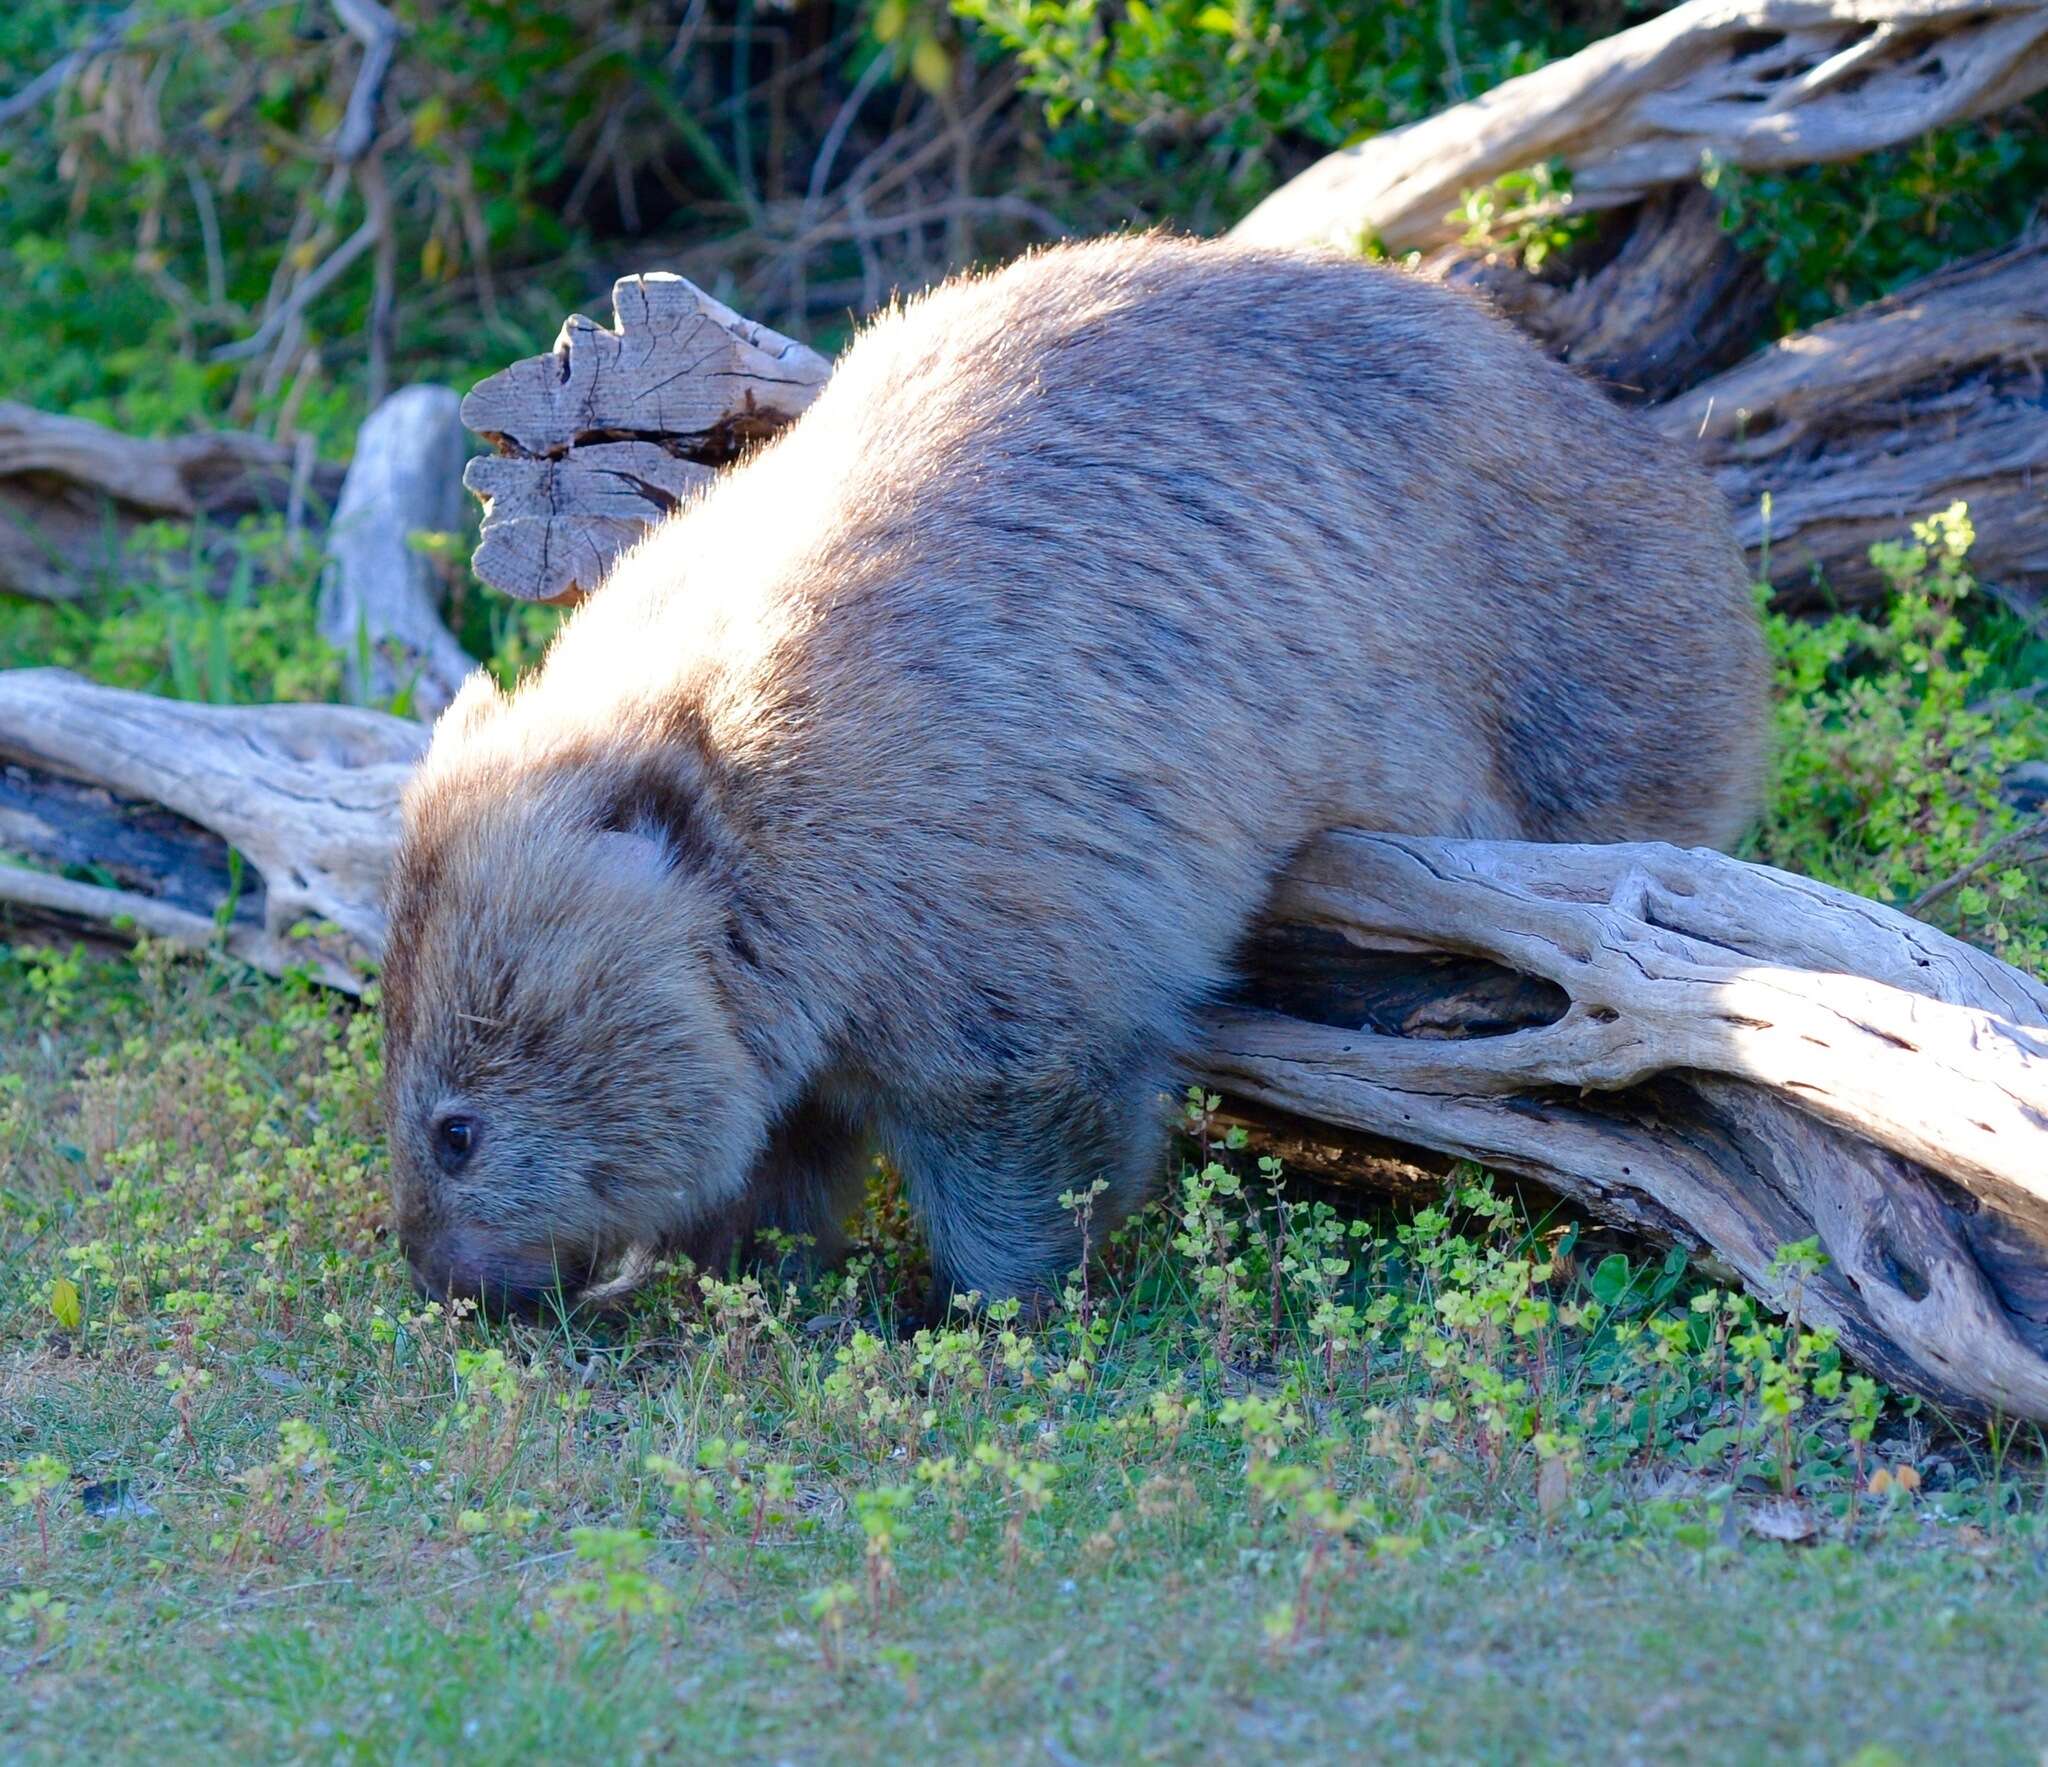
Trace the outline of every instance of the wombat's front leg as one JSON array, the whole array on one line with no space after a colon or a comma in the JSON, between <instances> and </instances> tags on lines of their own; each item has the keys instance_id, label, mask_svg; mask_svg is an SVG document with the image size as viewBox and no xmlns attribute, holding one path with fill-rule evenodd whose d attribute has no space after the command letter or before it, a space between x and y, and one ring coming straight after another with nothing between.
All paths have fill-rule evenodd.
<instances>
[{"instance_id":1,"label":"wombat's front leg","mask_svg":"<svg viewBox=\"0 0 2048 1767\"><path fill-rule=\"evenodd\" d=\"M883 1146L902 1173L911 1205L927 1237L937 1271L956 1293L979 1291L986 1299L1047 1297L1082 1258L1082 1229L1062 1194L1085 1194L1099 1178L1109 1186L1092 1205L1091 1230L1096 1244L1145 1195L1163 1160L1164 1120L1150 1078L1131 1075L1105 1086L1069 1085L1029 1090L993 1089L884 1111L879 1125Z\"/></svg>"},{"instance_id":2,"label":"wombat's front leg","mask_svg":"<svg viewBox=\"0 0 2048 1767\"><path fill-rule=\"evenodd\" d=\"M833 1262L845 1248L847 1222L860 1203L872 1158L872 1132L862 1120L824 1098L804 1099L776 1124L749 1186L755 1200L755 1232L771 1229L795 1236L809 1235L816 1241L814 1256L820 1266Z\"/></svg>"},{"instance_id":3,"label":"wombat's front leg","mask_svg":"<svg viewBox=\"0 0 2048 1767\"><path fill-rule=\"evenodd\" d=\"M854 1115L825 1100L808 1097L777 1121L737 1206L723 1214L715 1224L692 1233L675 1246L700 1266L721 1271L730 1265L777 1261L780 1253L762 1237L769 1232L814 1242L798 1258L799 1267L815 1273L831 1266L846 1249L846 1224L859 1206L872 1158L872 1131Z\"/></svg>"}]
</instances>

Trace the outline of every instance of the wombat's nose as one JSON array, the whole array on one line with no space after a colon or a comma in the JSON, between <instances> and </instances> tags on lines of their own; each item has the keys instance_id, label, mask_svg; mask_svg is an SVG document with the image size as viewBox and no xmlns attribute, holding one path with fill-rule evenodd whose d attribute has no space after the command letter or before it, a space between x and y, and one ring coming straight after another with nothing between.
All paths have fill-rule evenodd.
<instances>
[{"instance_id":1,"label":"wombat's nose","mask_svg":"<svg viewBox=\"0 0 2048 1767\"><path fill-rule=\"evenodd\" d=\"M550 1302L566 1307L589 1273L578 1263L551 1255L508 1250L481 1234L458 1226L415 1240L406 1246L416 1288L425 1295L440 1300L471 1299L490 1316L536 1317L547 1311Z\"/></svg>"}]
</instances>

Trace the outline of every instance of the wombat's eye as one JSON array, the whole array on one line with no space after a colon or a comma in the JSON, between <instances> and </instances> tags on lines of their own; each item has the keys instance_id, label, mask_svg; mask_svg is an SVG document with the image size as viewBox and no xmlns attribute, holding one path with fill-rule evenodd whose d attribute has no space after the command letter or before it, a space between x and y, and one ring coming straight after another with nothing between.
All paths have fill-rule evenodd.
<instances>
[{"instance_id":1,"label":"wombat's eye","mask_svg":"<svg viewBox=\"0 0 2048 1767\"><path fill-rule=\"evenodd\" d=\"M468 1159L478 1139L478 1126L474 1118L463 1115L454 1115L442 1119L437 1125L435 1135L437 1161L446 1171L453 1171Z\"/></svg>"}]
</instances>

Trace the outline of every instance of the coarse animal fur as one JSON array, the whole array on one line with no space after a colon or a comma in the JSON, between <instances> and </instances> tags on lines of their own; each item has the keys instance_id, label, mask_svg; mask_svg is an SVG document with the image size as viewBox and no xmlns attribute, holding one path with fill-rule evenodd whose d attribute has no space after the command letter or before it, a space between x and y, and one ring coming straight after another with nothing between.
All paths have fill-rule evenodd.
<instances>
[{"instance_id":1,"label":"coarse animal fur","mask_svg":"<svg viewBox=\"0 0 2048 1767\"><path fill-rule=\"evenodd\" d=\"M899 1167L943 1278L990 1295L1033 1290L1073 1261L1078 1235L1059 1194L1108 1180L1097 1223L1137 1201L1163 1159L1160 1096L1288 854L1330 825L1477 837L1732 843L1758 802L1766 669L1746 574L1717 490L1659 437L1461 295L1357 262L1131 237L1045 251L987 277L955 281L872 324L807 415L627 555L511 697L480 674L443 717L407 802L386 969L389 1126L399 1231L429 1286L509 1301L590 1282L631 1248L679 1245L735 1220L822 1221L843 1205L872 1137Z\"/></svg>"}]
</instances>

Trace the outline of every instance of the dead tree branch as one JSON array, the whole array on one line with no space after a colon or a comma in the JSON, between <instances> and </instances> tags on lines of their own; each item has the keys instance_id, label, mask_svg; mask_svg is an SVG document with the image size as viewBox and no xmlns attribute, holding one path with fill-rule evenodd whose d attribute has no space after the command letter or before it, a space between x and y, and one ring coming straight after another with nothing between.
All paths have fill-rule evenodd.
<instances>
[{"instance_id":1,"label":"dead tree branch","mask_svg":"<svg viewBox=\"0 0 2048 1767\"><path fill-rule=\"evenodd\" d=\"M2048 0L1693 0L1447 111L1327 156L1267 198L1233 232L1244 243L1351 248L1370 237L1392 252L1438 247L1458 236L1450 217L1463 194L1537 162L1561 158L1572 169L1574 204L1591 210L1627 205L1662 186L1695 178L1706 154L1744 169L1782 168L1850 158L2016 102L2048 84Z\"/></svg>"},{"instance_id":2,"label":"dead tree branch","mask_svg":"<svg viewBox=\"0 0 2048 1767\"><path fill-rule=\"evenodd\" d=\"M33 110L68 81L83 64L119 44L133 21L136 9L131 7L117 13L84 45L60 57L14 93L0 100L0 128Z\"/></svg>"},{"instance_id":3,"label":"dead tree branch","mask_svg":"<svg viewBox=\"0 0 2048 1767\"><path fill-rule=\"evenodd\" d=\"M344 164L354 164L368 152L376 139L376 121L385 82L395 56L400 33L396 18L377 0L331 0L332 8L343 24L363 44L363 57L344 115L331 143L335 159Z\"/></svg>"},{"instance_id":4,"label":"dead tree branch","mask_svg":"<svg viewBox=\"0 0 2048 1767\"><path fill-rule=\"evenodd\" d=\"M1494 254L1450 247L1423 263L1423 273L1483 295L1553 355L1601 381L1620 401L1632 403L1666 399L1749 353L1770 310L1773 293L1757 265L1740 252L1720 224L1717 201L1697 183L1655 191L1628 219L1620 245L1588 271L1561 285L1540 279Z\"/></svg>"}]
</instances>

